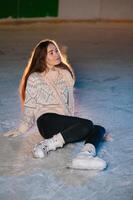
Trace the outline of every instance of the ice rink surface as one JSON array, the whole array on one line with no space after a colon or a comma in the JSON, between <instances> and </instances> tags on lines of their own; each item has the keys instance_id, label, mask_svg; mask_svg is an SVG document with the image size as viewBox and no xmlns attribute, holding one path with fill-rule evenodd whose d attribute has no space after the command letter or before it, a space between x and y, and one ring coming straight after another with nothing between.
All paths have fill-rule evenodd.
<instances>
[{"instance_id":1,"label":"ice rink surface","mask_svg":"<svg viewBox=\"0 0 133 200\"><path fill-rule=\"evenodd\" d=\"M62 200L133 200L133 24L77 23L66 23L56 24L38 23L34 24L0 25L0 200L51 200L55 199ZM9 138L3 137L3 133L10 129L13 129L19 122L21 114L18 92L18 87L21 76L32 49L39 41L46 38L55 39L61 46L64 45L68 53L69 60L75 71L77 79L75 86L75 115L90 119L96 124L100 124L106 127L108 131L112 134L113 141L104 143L98 151L99 156L108 162L108 167L105 171L99 172L92 171L72 170L66 168L68 164L75 157L82 147L83 143L70 144L54 152L50 152L48 157L39 160L32 158L31 150L34 144L42 139L35 128L25 135L15 138Z\"/></svg>"}]
</instances>

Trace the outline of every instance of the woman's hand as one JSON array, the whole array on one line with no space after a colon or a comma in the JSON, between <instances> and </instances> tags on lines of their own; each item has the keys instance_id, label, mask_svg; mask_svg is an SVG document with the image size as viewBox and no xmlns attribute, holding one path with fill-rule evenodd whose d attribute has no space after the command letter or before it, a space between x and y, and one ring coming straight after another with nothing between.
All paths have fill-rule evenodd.
<instances>
[{"instance_id":1,"label":"woman's hand","mask_svg":"<svg viewBox=\"0 0 133 200\"><path fill-rule=\"evenodd\" d=\"M108 142L113 141L113 139L110 133L105 133L104 136L104 140Z\"/></svg>"},{"instance_id":2,"label":"woman's hand","mask_svg":"<svg viewBox=\"0 0 133 200\"><path fill-rule=\"evenodd\" d=\"M5 133L4 132L4 136L9 137L15 137L21 135L21 134L18 129L13 129L15 130L11 130Z\"/></svg>"}]
</instances>

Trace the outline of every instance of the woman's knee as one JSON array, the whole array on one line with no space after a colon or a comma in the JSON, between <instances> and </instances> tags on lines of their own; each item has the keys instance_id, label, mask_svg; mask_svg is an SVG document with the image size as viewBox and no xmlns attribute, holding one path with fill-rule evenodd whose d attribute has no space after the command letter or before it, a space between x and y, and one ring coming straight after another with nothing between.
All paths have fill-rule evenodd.
<instances>
[{"instance_id":1,"label":"woman's knee","mask_svg":"<svg viewBox=\"0 0 133 200\"><path fill-rule=\"evenodd\" d=\"M94 127L98 132L101 136L105 136L104 135L106 132L106 130L103 126L99 125L94 125Z\"/></svg>"},{"instance_id":2,"label":"woman's knee","mask_svg":"<svg viewBox=\"0 0 133 200\"><path fill-rule=\"evenodd\" d=\"M53 130L51 133L51 127L52 129L51 125L52 127L51 121L56 117L55 115L57 114L53 113L46 113L42 115L37 119L37 126L39 131L41 135L42 136L46 139L51 138L53 135Z\"/></svg>"},{"instance_id":3,"label":"woman's knee","mask_svg":"<svg viewBox=\"0 0 133 200\"><path fill-rule=\"evenodd\" d=\"M37 121L37 126L40 134L43 138L48 139L49 137L49 131L48 133L47 128L43 120L39 119Z\"/></svg>"},{"instance_id":4,"label":"woman's knee","mask_svg":"<svg viewBox=\"0 0 133 200\"><path fill-rule=\"evenodd\" d=\"M48 113L41 115L37 120L37 126L39 131L42 137L43 136L44 138L44 135L47 137L45 132L45 135L44 133L44 129L46 133L46 128L46 127L49 114L50 113Z\"/></svg>"},{"instance_id":5,"label":"woman's knee","mask_svg":"<svg viewBox=\"0 0 133 200\"><path fill-rule=\"evenodd\" d=\"M37 120L37 125L38 127L42 126L43 123L43 126L48 123L48 122L51 117L51 114L53 113L44 113L46 114L42 114Z\"/></svg>"}]
</instances>

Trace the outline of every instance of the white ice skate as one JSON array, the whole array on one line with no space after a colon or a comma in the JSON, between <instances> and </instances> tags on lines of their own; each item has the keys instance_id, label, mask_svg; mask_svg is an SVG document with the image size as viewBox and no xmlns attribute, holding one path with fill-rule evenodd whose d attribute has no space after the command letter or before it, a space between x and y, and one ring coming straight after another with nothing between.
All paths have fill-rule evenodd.
<instances>
[{"instance_id":1,"label":"white ice skate","mask_svg":"<svg viewBox=\"0 0 133 200\"><path fill-rule=\"evenodd\" d=\"M35 145L33 149L33 157L36 158L43 158L48 155L48 152L54 150L56 150L58 148L63 147L64 143L65 143L63 138L61 134L59 132L58 134L53 136L52 138L48 139L46 139L42 141L38 144Z\"/></svg>"},{"instance_id":2,"label":"white ice skate","mask_svg":"<svg viewBox=\"0 0 133 200\"><path fill-rule=\"evenodd\" d=\"M77 157L72 160L72 164L68 167L71 168L75 169L92 170L104 170L106 167L107 166L106 162L102 159L96 156L96 153L94 145L87 143L81 151L77 156Z\"/></svg>"}]
</instances>

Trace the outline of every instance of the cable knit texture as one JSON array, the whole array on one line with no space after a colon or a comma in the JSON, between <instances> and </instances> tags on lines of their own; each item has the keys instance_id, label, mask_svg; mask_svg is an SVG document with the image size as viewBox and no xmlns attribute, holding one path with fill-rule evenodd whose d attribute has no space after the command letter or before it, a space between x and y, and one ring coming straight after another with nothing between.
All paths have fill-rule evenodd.
<instances>
[{"instance_id":1,"label":"cable knit texture","mask_svg":"<svg viewBox=\"0 0 133 200\"><path fill-rule=\"evenodd\" d=\"M35 72L30 75L27 81L26 92L26 96L24 106L24 112L19 127L19 131L23 133L29 130L34 124L38 117L45 113L51 112L59 114L73 116L74 114L74 100L73 91L74 81L71 76L71 75L68 70L56 68L49 70L44 76L44 73L39 73ZM57 92L54 89L52 90L49 84L48 80L53 83L60 96L63 101L63 104L61 105L57 96Z\"/></svg>"}]
</instances>

